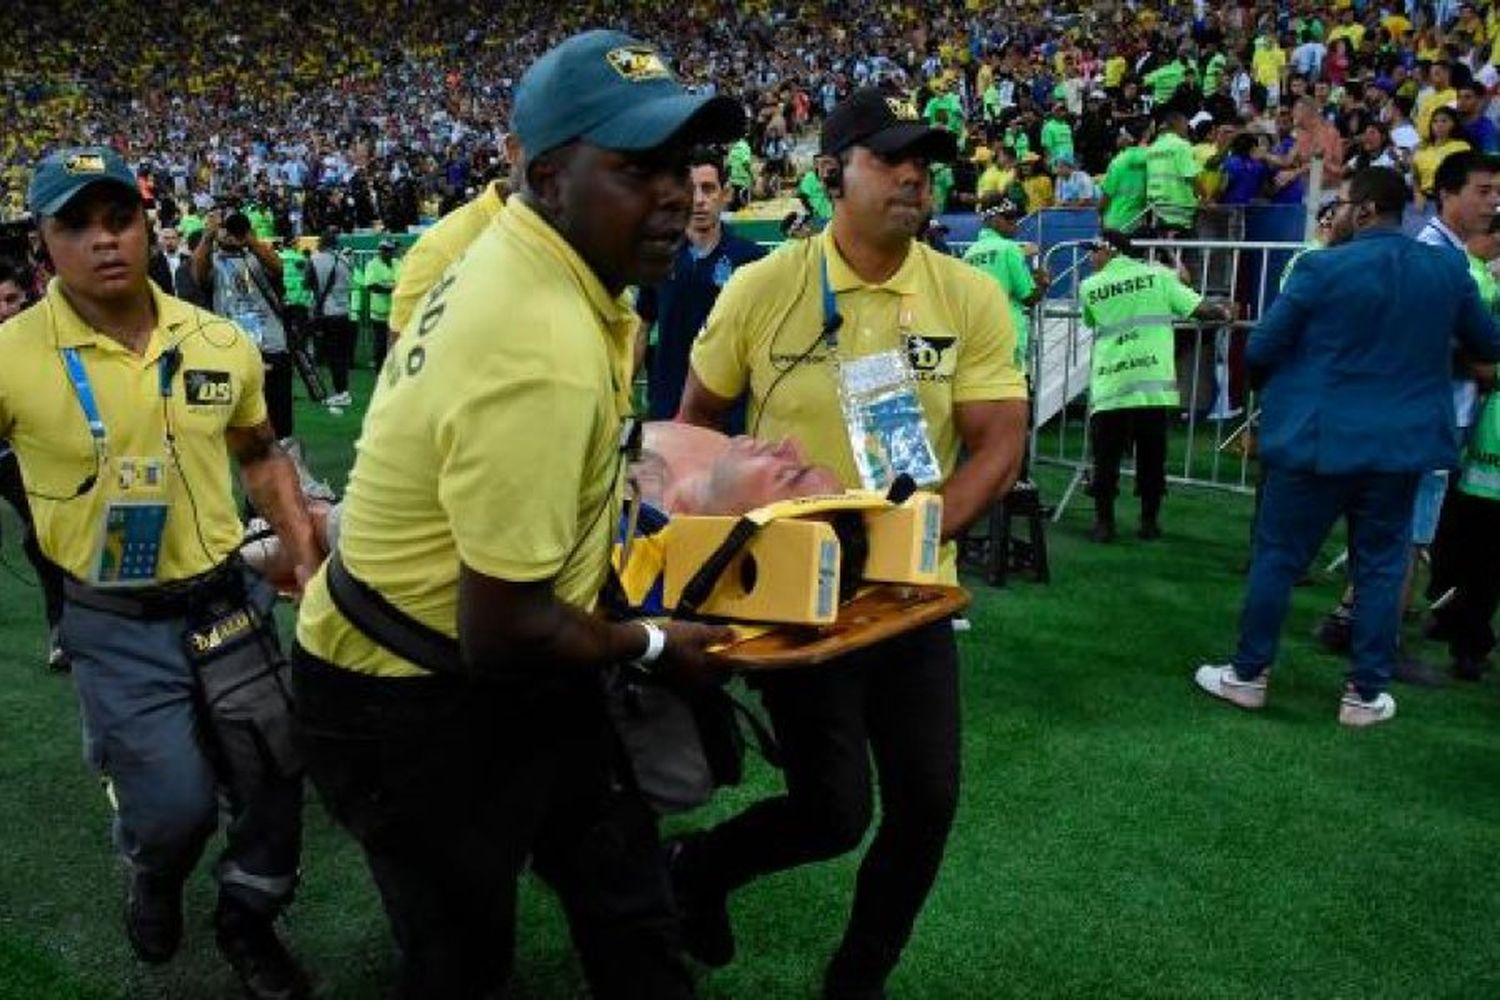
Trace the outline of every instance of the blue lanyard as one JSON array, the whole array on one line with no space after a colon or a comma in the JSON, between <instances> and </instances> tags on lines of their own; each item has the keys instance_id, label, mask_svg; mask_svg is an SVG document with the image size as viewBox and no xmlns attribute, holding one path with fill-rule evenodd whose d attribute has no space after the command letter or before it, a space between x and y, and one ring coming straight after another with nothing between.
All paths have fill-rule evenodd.
<instances>
[{"instance_id":1,"label":"blue lanyard","mask_svg":"<svg viewBox=\"0 0 1500 1000\"><path fill-rule=\"evenodd\" d=\"M101 456L106 452L107 428L103 421L86 368L77 349L71 347L61 349L65 367L85 418L96 449ZM175 347L164 352L158 363L160 393L164 400L172 395L171 383L181 359L179 350Z\"/></svg>"},{"instance_id":2,"label":"blue lanyard","mask_svg":"<svg viewBox=\"0 0 1500 1000\"><path fill-rule=\"evenodd\" d=\"M823 316L822 338L831 346L837 346L837 333L843 323L843 318L837 308L836 296L832 289L828 274L827 258L825 254L821 259L821 268L820 272Z\"/></svg>"},{"instance_id":3,"label":"blue lanyard","mask_svg":"<svg viewBox=\"0 0 1500 1000\"><path fill-rule=\"evenodd\" d=\"M107 433L86 369L76 348L69 347L62 349L63 356L67 372L83 412L96 448L100 452L104 452Z\"/></svg>"}]
</instances>

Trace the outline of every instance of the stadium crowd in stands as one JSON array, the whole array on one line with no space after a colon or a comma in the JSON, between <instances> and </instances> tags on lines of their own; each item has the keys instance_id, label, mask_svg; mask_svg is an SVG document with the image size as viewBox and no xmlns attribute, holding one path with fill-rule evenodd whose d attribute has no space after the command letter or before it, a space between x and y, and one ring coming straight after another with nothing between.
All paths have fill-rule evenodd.
<instances>
[{"instance_id":1,"label":"stadium crowd in stands","mask_svg":"<svg viewBox=\"0 0 1500 1000\"><path fill-rule=\"evenodd\" d=\"M181 221L187 237L210 204L233 197L258 209L266 237L378 226L395 232L447 212L507 168L503 134L518 73L549 45L588 24L610 23L660 41L688 84L740 98L750 113L750 136L729 158L740 201L796 185L815 214L826 214L826 197L807 170L811 135L828 109L858 86L879 83L959 134L963 156L934 177L938 212L969 207L986 191L1007 191L1030 212L1054 204L1110 206L1139 215L1146 158L1127 150L1171 129L1189 143L1197 179L1177 196L1234 204L1301 201L1313 152L1323 154L1327 181L1343 176L1346 165L1396 164L1425 197L1440 159L1461 147L1500 152L1500 112L1494 100L1500 12L1466 3L1315 2L1207 4L916 0L896 4L703 0L680 5L638 2L547 5L355 0L238 5L233 16L177 0L110 13L95 3L64 0L47 6L7 5L0 16L9 55L0 75L0 216L20 214L29 166L48 148L99 142L119 147L168 221ZM1153 177L1151 197L1162 198L1172 178ZM1165 124L1166 111L1183 114L1180 128Z\"/></svg>"}]
</instances>

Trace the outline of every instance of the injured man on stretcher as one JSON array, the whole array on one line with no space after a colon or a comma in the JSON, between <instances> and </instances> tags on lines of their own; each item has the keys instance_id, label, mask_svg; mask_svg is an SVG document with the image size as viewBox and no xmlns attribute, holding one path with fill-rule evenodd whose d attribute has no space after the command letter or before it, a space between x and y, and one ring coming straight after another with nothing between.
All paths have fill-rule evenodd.
<instances>
[{"instance_id":1,"label":"injured man on stretcher","mask_svg":"<svg viewBox=\"0 0 1500 1000\"><path fill-rule=\"evenodd\" d=\"M627 468L627 478L641 504L637 517L638 532L651 535L672 515L737 516L779 501L804 497L843 493L843 488L833 470L807 462L795 440L768 442L744 436L731 438L716 431L681 423L662 421L644 423L640 454ZM294 588L292 564L274 536L248 542L242 551L247 561L273 584L286 591ZM341 507L322 500L308 500L318 540L325 555L336 544Z\"/></svg>"}]
</instances>

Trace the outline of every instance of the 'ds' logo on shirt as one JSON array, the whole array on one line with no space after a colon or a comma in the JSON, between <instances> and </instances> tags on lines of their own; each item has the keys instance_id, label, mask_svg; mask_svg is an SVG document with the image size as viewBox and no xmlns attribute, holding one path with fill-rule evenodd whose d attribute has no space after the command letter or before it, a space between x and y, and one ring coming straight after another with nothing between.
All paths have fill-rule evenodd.
<instances>
[{"instance_id":1,"label":"'ds' logo on shirt","mask_svg":"<svg viewBox=\"0 0 1500 1000\"><path fill-rule=\"evenodd\" d=\"M205 370L188 370L183 373L185 393L189 405L210 405L227 406L233 403L233 386L229 372Z\"/></svg>"},{"instance_id":2,"label":"'ds' logo on shirt","mask_svg":"<svg viewBox=\"0 0 1500 1000\"><path fill-rule=\"evenodd\" d=\"M626 81L637 83L659 79L672 79L672 74L658 53L647 47L631 46L614 49L606 54L606 60Z\"/></svg>"},{"instance_id":3,"label":"'ds' logo on shirt","mask_svg":"<svg viewBox=\"0 0 1500 1000\"><path fill-rule=\"evenodd\" d=\"M910 333L904 336L908 361L915 377L920 381L951 381L955 370L957 352L954 348L957 336Z\"/></svg>"}]
</instances>

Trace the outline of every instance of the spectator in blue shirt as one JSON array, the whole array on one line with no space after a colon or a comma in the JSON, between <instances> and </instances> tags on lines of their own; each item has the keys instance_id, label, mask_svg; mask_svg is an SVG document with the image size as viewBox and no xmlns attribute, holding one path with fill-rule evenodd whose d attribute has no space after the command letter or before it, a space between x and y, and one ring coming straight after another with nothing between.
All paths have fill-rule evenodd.
<instances>
[{"instance_id":1,"label":"spectator in blue shirt","mask_svg":"<svg viewBox=\"0 0 1500 1000\"><path fill-rule=\"evenodd\" d=\"M684 245L677 253L671 274L663 284L641 289L635 308L643 320L637 355L647 350L646 333L654 323L657 337L646 358L649 419L672 419L676 414L688 371L690 350L719 294L736 269L763 257L767 252L758 245L726 232L721 219L731 195L723 162L716 155L704 151L694 155L691 165L693 205ZM743 409L734 411L731 433L739 433L743 426Z\"/></svg>"},{"instance_id":2,"label":"spectator in blue shirt","mask_svg":"<svg viewBox=\"0 0 1500 1000\"><path fill-rule=\"evenodd\" d=\"M1257 200L1262 196L1271 176L1271 171L1264 159L1264 153L1259 146L1255 135L1247 132L1238 134L1231 143L1230 152L1224 163L1225 184L1220 201L1226 205L1247 205Z\"/></svg>"},{"instance_id":3,"label":"spectator in blue shirt","mask_svg":"<svg viewBox=\"0 0 1500 1000\"><path fill-rule=\"evenodd\" d=\"M1458 113L1461 120L1463 135L1475 150L1491 156L1500 153L1500 132L1485 112L1487 100L1484 84L1471 79L1456 87Z\"/></svg>"}]
</instances>

